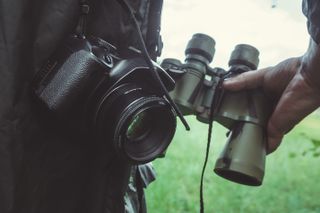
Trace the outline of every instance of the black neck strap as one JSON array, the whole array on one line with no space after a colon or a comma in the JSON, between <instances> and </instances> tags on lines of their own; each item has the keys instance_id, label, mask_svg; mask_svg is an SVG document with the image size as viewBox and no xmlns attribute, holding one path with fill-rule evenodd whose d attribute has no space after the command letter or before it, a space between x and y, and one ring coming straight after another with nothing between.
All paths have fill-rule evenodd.
<instances>
[{"instance_id":1,"label":"black neck strap","mask_svg":"<svg viewBox=\"0 0 320 213\"><path fill-rule=\"evenodd\" d=\"M86 28L88 15L90 8L87 0L81 0L79 1L80 7L80 15L79 20L77 25L75 34L80 37L83 38L85 38L86 32Z\"/></svg>"}]
</instances>

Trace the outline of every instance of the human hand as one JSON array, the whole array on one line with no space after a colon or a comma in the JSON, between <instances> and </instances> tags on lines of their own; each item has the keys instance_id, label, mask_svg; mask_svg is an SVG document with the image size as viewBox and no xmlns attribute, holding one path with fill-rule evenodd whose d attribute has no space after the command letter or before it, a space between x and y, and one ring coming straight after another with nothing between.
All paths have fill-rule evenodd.
<instances>
[{"instance_id":1,"label":"human hand","mask_svg":"<svg viewBox=\"0 0 320 213\"><path fill-rule=\"evenodd\" d=\"M246 89L252 89L261 87L267 96L272 100L273 106L273 112L270 118L267 126L268 140L268 153L273 152L279 146L284 135L288 132L305 117L320 106L320 78L316 79L312 79L313 75L308 75L304 73L314 73L315 71L310 71L307 69L314 69L318 66L316 65L312 67L302 65L306 63L311 64L307 60L312 58L308 58L307 53L305 57L291 58L286 60L273 67L270 67L259 70L247 72L227 80L223 83L223 87L228 90L235 91Z\"/></svg>"}]
</instances>

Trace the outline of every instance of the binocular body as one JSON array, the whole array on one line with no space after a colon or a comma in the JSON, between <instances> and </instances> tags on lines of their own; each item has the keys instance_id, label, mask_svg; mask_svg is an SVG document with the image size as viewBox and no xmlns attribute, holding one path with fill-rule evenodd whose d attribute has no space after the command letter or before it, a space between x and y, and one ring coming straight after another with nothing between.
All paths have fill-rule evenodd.
<instances>
[{"instance_id":1,"label":"binocular body","mask_svg":"<svg viewBox=\"0 0 320 213\"><path fill-rule=\"evenodd\" d=\"M229 62L229 69L225 70L221 68L213 68L209 66L213 58L215 50L215 41L210 37L204 34L195 34L189 42L185 51L186 58L184 64L176 59L164 59L161 65L176 81L176 85L174 90L169 94L185 115L195 115L200 122L209 123L211 118L230 130L226 145L216 163L214 171L219 175L232 181L243 184L256 186L262 184L264 174L266 150L266 126L270 113L270 104L264 93L260 89L246 90L237 92L225 91L220 84L225 78L229 78L244 72L257 69L259 61L259 51L252 46L244 44L237 45L231 55Z\"/></svg>"}]
</instances>

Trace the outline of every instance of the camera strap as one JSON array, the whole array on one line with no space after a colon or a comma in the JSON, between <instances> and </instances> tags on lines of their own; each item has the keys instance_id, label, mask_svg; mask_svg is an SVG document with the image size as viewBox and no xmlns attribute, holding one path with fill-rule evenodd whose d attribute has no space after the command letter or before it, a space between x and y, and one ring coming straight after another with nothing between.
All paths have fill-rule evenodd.
<instances>
[{"instance_id":1,"label":"camera strap","mask_svg":"<svg viewBox=\"0 0 320 213\"><path fill-rule=\"evenodd\" d=\"M132 21L135 27L138 38L139 39L137 39L141 49L141 53L143 58L150 70L152 76L158 84L159 87L162 91L164 96L167 100L179 118L182 123L189 132L190 128L190 127L187 122L183 116L182 112L180 110L174 102L170 96L168 91L161 79L158 72L155 67L149 54L147 50L147 48L143 38L141 30L137 20L134 14L134 11L131 6L128 2L127 0L117 0L120 5L121 5L123 9L129 13Z\"/></svg>"},{"instance_id":2,"label":"camera strap","mask_svg":"<svg viewBox=\"0 0 320 213\"><path fill-rule=\"evenodd\" d=\"M79 1L80 7L80 15L78 23L76 27L75 33L78 37L83 38L85 38L86 32L87 22L88 14L90 10L90 8L87 0L81 0Z\"/></svg>"},{"instance_id":3,"label":"camera strap","mask_svg":"<svg viewBox=\"0 0 320 213\"><path fill-rule=\"evenodd\" d=\"M212 100L209 118L209 124L208 131L207 144L205 156L205 158L201 174L200 187L200 213L204 213L204 205L203 188L203 184L204 176L208 160L210 147L211 143L212 133L213 124L214 120L213 118L217 111L222 99L224 92L222 86L224 79L231 73L227 72L221 76L218 82L216 87L216 91L213 97L213 102Z\"/></svg>"},{"instance_id":4,"label":"camera strap","mask_svg":"<svg viewBox=\"0 0 320 213\"><path fill-rule=\"evenodd\" d=\"M163 0L157 0L155 1L150 1L150 6L148 18L148 25L146 41L147 48L151 51L151 58L154 60L161 55L162 50L163 46L162 38L160 34L161 26L161 14L162 10Z\"/></svg>"}]
</instances>

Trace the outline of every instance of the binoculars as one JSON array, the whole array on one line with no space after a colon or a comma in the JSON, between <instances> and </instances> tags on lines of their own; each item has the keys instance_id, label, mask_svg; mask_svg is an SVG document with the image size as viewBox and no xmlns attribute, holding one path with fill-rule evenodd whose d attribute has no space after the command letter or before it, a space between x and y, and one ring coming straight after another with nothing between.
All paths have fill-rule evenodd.
<instances>
[{"instance_id":1,"label":"binoculars","mask_svg":"<svg viewBox=\"0 0 320 213\"><path fill-rule=\"evenodd\" d=\"M225 146L215 165L214 172L222 177L237 183L254 186L261 185L264 177L267 138L266 131L266 126L270 113L270 105L267 98L260 89L245 90L236 92L227 91L220 87L219 83L227 77L231 77L248 71L257 69L259 61L259 52L255 47L245 44L240 44L235 47L230 57L227 71L221 68L209 66L213 59L215 51L215 40L209 36L204 34L195 34L188 43L185 52L185 62L183 63L177 59L169 58L163 60L161 66L175 79L176 83L174 90L170 92L170 95L181 111L185 115L195 115L200 122L209 123L211 115L213 120L219 123L229 129L228 138ZM218 101L214 98L218 94Z\"/></svg>"}]
</instances>

